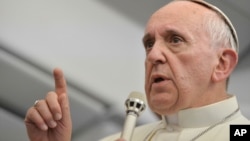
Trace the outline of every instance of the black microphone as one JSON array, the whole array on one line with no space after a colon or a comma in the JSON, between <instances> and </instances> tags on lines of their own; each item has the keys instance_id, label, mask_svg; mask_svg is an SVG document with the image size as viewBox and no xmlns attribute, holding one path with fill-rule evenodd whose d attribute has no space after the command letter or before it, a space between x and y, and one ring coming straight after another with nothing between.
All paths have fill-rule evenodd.
<instances>
[{"instance_id":1,"label":"black microphone","mask_svg":"<svg viewBox=\"0 0 250 141\"><path fill-rule=\"evenodd\" d=\"M121 134L121 138L125 139L126 141L130 141L133 134L134 129L136 121L137 117L138 118L142 111L144 111L146 107L145 100L145 95L140 93L141 92L132 91L134 92L131 92L128 98L125 102L126 109L126 113L127 115L124 124L123 130Z\"/></svg>"}]
</instances>

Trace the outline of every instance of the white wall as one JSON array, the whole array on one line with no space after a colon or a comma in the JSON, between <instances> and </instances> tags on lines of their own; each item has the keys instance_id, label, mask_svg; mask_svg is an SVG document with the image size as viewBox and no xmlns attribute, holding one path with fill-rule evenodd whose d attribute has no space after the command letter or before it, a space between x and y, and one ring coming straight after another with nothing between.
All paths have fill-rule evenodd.
<instances>
[{"instance_id":1,"label":"white wall","mask_svg":"<svg viewBox=\"0 0 250 141\"><path fill-rule=\"evenodd\" d=\"M123 105L124 101L132 90L137 90L143 92L144 74L144 52L141 41L143 34L143 27L119 13L109 8L97 0L82 1L78 0L66 1L55 1L45 0L41 1L25 0L0 0L0 43L12 51L15 52L46 70L51 72L54 67L61 67L64 71L67 79L73 82L79 87L89 90L97 96L113 105L121 116L125 113ZM147 110L140 119L145 122L155 120L155 117ZM82 134L86 136L81 136L75 139L90 138L99 137L95 134ZM46 94L46 92L30 93L31 96L37 95ZM81 113L78 119L85 119L82 115L88 113ZM31 71L33 75L40 75L40 73L36 73ZM33 86L24 86L31 90ZM13 98L14 96L19 93L13 93ZM75 109L80 111L83 109ZM31 106L33 104L29 101ZM23 70L27 70L25 67Z\"/></svg>"},{"instance_id":2,"label":"white wall","mask_svg":"<svg viewBox=\"0 0 250 141\"><path fill-rule=\"evenodd\" d=\"M143 64L144 52L141 43L141 38L143 34L143 28L138 26L132 21L107 8L97 1L66 1L56 2L46 0L42 1L25 0L19 1L7 0L3 1L1 2L5 4L0 6L1 11L0 14L1 18L0 25L0 38L3 43L7 43L11 49L21 54L35 62L50 70L57 66L61 67L69 78L75 81L81 86L86 87L99 93L101 97L111 96L115 99L124 99L132 89L143 91L143 73L144 75Z\"/></svg>"}]
</instances>

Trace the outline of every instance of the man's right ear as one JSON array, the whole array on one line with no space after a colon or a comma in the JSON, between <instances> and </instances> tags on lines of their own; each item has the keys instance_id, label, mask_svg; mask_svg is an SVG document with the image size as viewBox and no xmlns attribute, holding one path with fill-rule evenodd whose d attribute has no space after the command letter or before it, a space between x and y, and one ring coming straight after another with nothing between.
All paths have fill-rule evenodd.
<instances>
[{"instance_id":1,"label":"man's right ear","mask_svg":"<svg viewBox=\"0 0 250 141\"><path fill-rule=\"evenodd\" d=\"M217 65L214 70L212 77L212 80L216 82L223 81L221 80L226 80L230 75L236 66L238 61L238 54L233 50L229 48L221 48L218 55L219 55L218 58L219 60Z\"/></svg>"}]
</instances>

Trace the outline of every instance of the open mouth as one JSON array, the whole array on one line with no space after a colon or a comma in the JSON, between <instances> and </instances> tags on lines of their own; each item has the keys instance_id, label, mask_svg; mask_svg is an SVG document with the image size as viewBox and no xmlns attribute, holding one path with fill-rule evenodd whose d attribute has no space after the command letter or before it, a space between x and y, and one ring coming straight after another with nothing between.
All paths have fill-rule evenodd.
<instances>
[{"instance_id":1,"label":"open mouth","mask_svg":"<svg viewBox=\"0 0 250 141\"><path fill-rule=\"evenodd\" d=\"M165 80L165 79L161 77L156 77L158 78L155 78L153 82L155 83L159 83Z\"/></svg>"}]
</instances>

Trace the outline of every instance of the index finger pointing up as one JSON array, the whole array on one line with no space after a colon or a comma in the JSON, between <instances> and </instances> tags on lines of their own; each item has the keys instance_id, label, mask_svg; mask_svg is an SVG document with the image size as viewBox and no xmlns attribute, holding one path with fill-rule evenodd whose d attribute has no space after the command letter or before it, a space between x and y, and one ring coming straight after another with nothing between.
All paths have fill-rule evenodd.
<instances>
[{"instance_id":1,"label":"index finger pointing up","mask_svg":"<svg viewBox=\"0 0 250 141\"><path fill-rule=\"evenodd\" d=\"M67 86L66 81L63 74L62 70L59 68L55 68L53 72L55 83L55 90L58 95L63 94L61 93L66 93L67 91Z\"/></svg>"}]
</instances>

